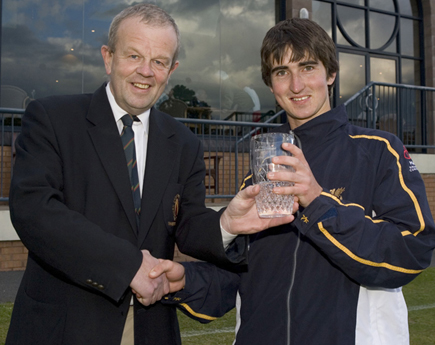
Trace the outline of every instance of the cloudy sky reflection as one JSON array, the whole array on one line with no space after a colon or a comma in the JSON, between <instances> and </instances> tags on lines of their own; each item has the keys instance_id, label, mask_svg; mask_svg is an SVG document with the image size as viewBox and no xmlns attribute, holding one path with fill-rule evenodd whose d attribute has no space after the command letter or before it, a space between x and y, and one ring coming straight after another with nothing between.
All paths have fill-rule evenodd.
<instances>
[{"instance_id":1,"label":"cloudy sky reflection","mask_svg":"<svg viewBox=\"0 0 435 345\"><path fill-rule=\"evenodd\" d=\"M136 2L124 0L3 0L3 23L1 69L1 84L15 85L25 90L28 94L43 97L48 95L92 92L106 80L100 47L107 42L107 31L113 16L127 6ZM258 93L263 111L275 109L274 99L268 88L262 82L260 72L260 48L262 39L269 28L275 24L275 0L209 0L205 1L191 0L152 1L166 10L174 17L181 31L182 45L180 56L180 66L171 79L169 86L183 85L203 95L205 101L214 107L220 107L221 81L218 71L225 71L238 87L250 86Z\"/></svg>"}]
</instances>

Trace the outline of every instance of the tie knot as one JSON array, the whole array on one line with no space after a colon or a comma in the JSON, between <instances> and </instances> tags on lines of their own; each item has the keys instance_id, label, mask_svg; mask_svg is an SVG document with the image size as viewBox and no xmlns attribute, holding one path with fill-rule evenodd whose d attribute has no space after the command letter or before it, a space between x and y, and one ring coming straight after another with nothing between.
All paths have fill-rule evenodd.
<instances>
[{"instance_id":1,"label":"tie knot","mask_svg":"<svg viewBox=\"0 0 435 345\"><path fill-rule=\"evenodd\" d=\"M125 114L121 119L124 125L129 127L133 127L132 126L133 121L140 121L138 117L137 116L133 116L128 114Z\"/></svg>"}]
</instances>

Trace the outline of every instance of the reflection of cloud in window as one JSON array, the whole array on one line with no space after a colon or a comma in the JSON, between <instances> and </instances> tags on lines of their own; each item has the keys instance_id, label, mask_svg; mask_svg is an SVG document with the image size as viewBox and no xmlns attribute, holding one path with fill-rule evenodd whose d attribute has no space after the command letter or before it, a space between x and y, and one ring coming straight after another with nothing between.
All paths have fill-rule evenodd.
<instances>
[{"instance_id":1,"label":"reflection of cloud in window","mask_svg":"<svg viewBox=\"0 0 435 345\"><path fill-rule=\"evenodd\" d=\"M37 97L60 93L92 92L105 80L105 73L100 51L101 45L107 43L107 32L112 18L130 4L142 2L138 0L23 0L19 1L3 0L2 82L18 84L29 92L35 88ZM213 84L211 75L220 69L224 69L244 85L255 88L260 97L267 98L260 103L274 105L273 97L261 81L260 66L260 47L263 38L268 29L275 24L274 1L270 0L238 1L238 2L214 0L201 1L195 0L157 0L152 2L166 10L173 16L181 32L182 50L180 54L180 66L171 78L174 84L185 84L186 80L191 80L189 87L206 91L210 98L219 97L218 84ZM51 81L60 80L57 84Z\"/></svg>"},{"instance_id":2,"label":"reflection of cloud in window","mask_svg":"<svg viewBox=\"0 0 435 345\"><path fill-rule=\"evenodd\" d=\"M218 36L218 23L220 15L220 10L219 3L218 2L206 8L199 12L192 12L189 16L184 13L179 13L175 12L171 14L182 32L182 34L189 34L194 33L198 35L203 35L207 36L214 37Z\"/></svg>"},{"instance_id":3,"label":"reflection of cloud in window","mask_svg":"<svg viewBox=\"0 0 435 345\"><path fill-rule=\"evenodd\" d=\"M387 15L371 12L370 15L370 37L371 41L370 44L372 49L377 49L381 47L386 44L393 34L396 20L394 16Z\"/></svg>"},{"instance_id":4,"label":"reflection of cloud in window","mask_svg":"<svg viewBox=\"0 0 435 345\"><path fill-rule=\"evenodd\" d=\"M215 77L217 71L224 70L243 87L253 85L260 97L266 98L261 104L269 103L272 108L274 104L273 98L268 102L267 97L271 95L261 80L260 63L260 49L262 40L268 29L274 25L273 1L269 0L232 2L213 1L211 6L205 6L203 1L198 9L199 1L190 1L182 0L183 7L180 3L167 9L173 15L181 30L182 50L180 57L180 66L171 78L175 82L182 84L189 76L192 80L190 87L206 90L211 99L218 101L219 95L219 83Z\"/></svg>"},{"instance_id":5,"label":"reflection of cloud in window","mask_svg":"<svg viewBox=\"0 0 435 345\"><path fill-rule=\"evenodd\" d=\"M341 101L344 101L364 87L365 83L364 55L362 56L351 54L341 53L339 54L340 72L340 95ZM350 75L353 78L349 78Z\"/></svg>"},{"instance_id":6,"label":"reflection of cloud in window","mask_svg":"<svg viewBox=\"0 0 435 345\"><path fill-rule=\"evenodd\" d=\"M390 83L396 83L396 64L394 60L389 59L375 58L371 58L371 81Z\"/></svg>"},{"instance_id":7,"label":"reflection of cloud in window","mask_svg":"<svg viewBox=\"0 0 435 345\"><path fill-rule=\"evenodd\" d=\"M344 29L350 38L360 45L365 47L365 39L364 12L360 10L349 8L342 6L338 6L338 15Z\"/></svg>"}]
</instances>

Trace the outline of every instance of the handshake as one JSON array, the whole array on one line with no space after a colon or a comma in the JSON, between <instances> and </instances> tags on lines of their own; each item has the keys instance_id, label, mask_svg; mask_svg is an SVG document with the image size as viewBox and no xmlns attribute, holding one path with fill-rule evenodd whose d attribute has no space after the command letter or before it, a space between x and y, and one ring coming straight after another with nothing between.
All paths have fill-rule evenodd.
<instances>
[{"instance_id":1,"label":"handshake","mask_svg":"<svg viewBox=\"0 0 435 345\"><path fill-rule=\"evenodd\" d=\"M181 290L185 284L185 271L182 265L169 260L163 260L155 258L146 250L142 250L143 260L141 265L130 285L139 302L146 306L153 304L167 294ZM294 216L290 215L278 218L259 218L257 210L255 200L260 191L259 185L249 186L245 189L241 191L235 196L221 216L220 221L221 227L227 232L232 235L246 235L251 234L280 225L288 223L294 220ZM280 194L294 194L294 187L281 188ZM300 202L300 198L296 198L293 207L293 213L298 210ZM282 157L295 159L297 152L292 152L293 157ZM320 186L317 189L319 195L322 190ZM303 190L313 190L313 188L306 188ZM300 150L295 146L295 150ZM282 190L288 188L288 190Z\"/></svg>"},{"instance_id":2,"label":"handshake","mask_svg":"<svg viewBox=\"0 0 435 345\"><path fill-rule=\"evenodd\" d=\"M184 268L181 264L168 260L156 259L150 254L148 250L142 250L143 260L141 266L130 284L133 292L140 303L146 306L153 304L161 299L165 295L171 292L175 292L183 289L185 282L185 272Z\"/></svg>"}]
</instances>

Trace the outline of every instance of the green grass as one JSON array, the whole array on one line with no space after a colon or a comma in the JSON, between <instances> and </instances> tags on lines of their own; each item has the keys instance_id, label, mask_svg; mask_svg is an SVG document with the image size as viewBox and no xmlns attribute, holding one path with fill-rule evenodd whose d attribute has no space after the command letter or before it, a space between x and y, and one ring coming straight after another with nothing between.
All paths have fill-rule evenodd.
<instances>
[{"instance_id":1,"label":"green grass","mask_svg":"<svg viewBox=\"0 0 435 345\"><path fill-rule=\"evenodd\" d=\"M8 328L9 327L10 319L12 312L13 303L7 303L5 304L0 304L0 345L4 345Z\"/></svg>"},{"instance_id":2,"label":"green grass","mask_svg":"<svg viewBox=\"0 0 435 345\"><path fill-rule=\"evenodd\" d=\"M236 322L236 315L235 308L223 317L207 324L202 324L189 318L189 317L178 311L181 334L183 345L231 345L234 340L234 329Z\"/></svg>"},{"instance_id":3,"label":"green grass","mask_svg":"<svg viewBox=\"0 0 435 345\"><path fill-rule=\"evenodd\" d=\"M403 288L404 295L409 309L409 321L411 345L433 345L435 336L435 266L426 270L412 282ZM202 324L192 320L183 314L179 312L179 319L183 345L231 345L234 339L235 313L235 309L223 317L208 324ZM12 303L0 304L0 345L4 345L12 309Z\"/></svg>"},{"instance_id":4,"label":"green grass","mask_svg":"<svg viewBox=\"0 0 435 345\"><path fill-rule=\"evenodd\" d=\"M431 267L418 276L414 281L404 287L403 291L409 311L408 316L410 332L410 341L411 345L433 345L435 337L435 267Z\"/></svg>"}]
</instances>

